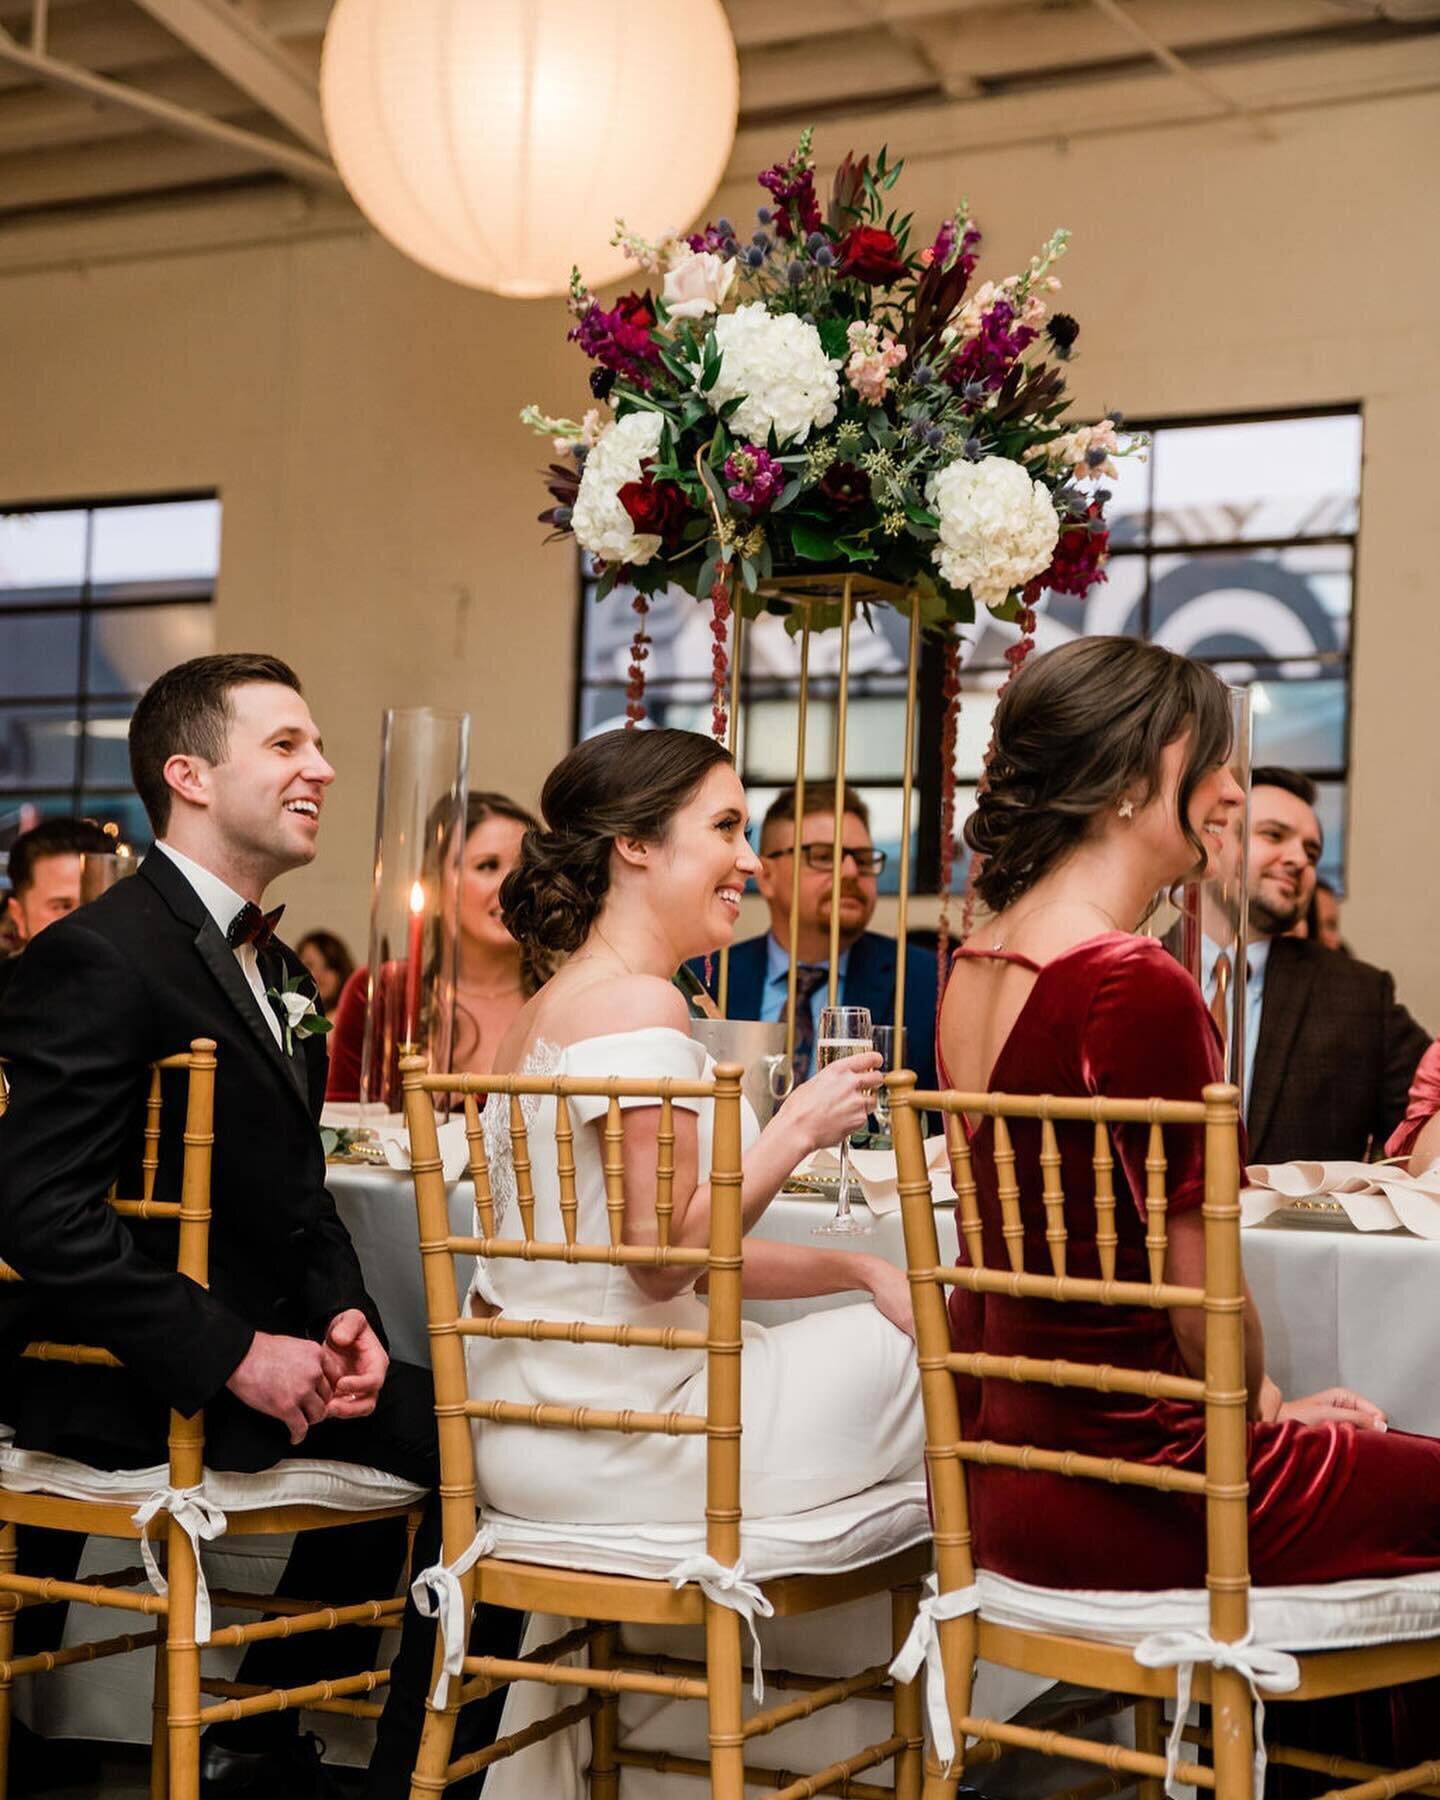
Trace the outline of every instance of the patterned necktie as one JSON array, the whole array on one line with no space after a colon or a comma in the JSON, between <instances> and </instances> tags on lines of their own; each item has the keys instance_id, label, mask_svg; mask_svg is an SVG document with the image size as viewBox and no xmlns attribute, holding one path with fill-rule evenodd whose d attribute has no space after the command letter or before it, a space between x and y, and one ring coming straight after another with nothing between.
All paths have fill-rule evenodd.
<instances>
[{"instance_id":1,"label":"patterned necktie","mask_svg":"<svg viewBox=\"0 0 1440 1800\"><path fill-rule=\"evenodd\" d=\"M227 945L234 950L247 943L253 943L258 953L269 949L284 910L283 904L266 914L255 902L246 901L232 920L226 934Z\"/></svg>"},{"instance_id":2,"label":"patterned necktie","mask_svg":"<svg viewBox=\"0 0 1440 1800\"><path fill-rule=\"evenodd\" d=\"M796 972L796 1015L793 1064L795 1080L799 1082L809 1078L815 1042L815 1023L810 1001L817 989L828 980L828 966L799 963Z\"/></svg>"}]
</instances>

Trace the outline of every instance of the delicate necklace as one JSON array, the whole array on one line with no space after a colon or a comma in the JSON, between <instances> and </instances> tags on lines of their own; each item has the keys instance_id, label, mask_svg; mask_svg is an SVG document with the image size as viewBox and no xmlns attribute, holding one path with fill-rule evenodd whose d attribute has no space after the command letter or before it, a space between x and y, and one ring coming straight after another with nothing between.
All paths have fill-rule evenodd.
<instances>
[{"instance_id":1,"label":"delicate necklace","mask_svg":"<svg viewBox=\"0 0 1440 1800\"><path fill-rule=\"evenodd\" d=\"M593 929L594 934L605 947L608 952L627 974L633 975L635 971L624 957L615 948L604 935L597 924ZM583 951L570 958L570 963L595 959L595 951Z\"/></svg>"},{"instance_id":2,"label":"delicate necklace","mask_svg":"<svg viewBox=\"0 0 1440 1800\"><path fill-rule=\"evenodd\" d=\"M1044 910L1067 902L1060 900L1053 900L1033 907L1019 918L1011 921L1012 929ZM1117 932L1123 932L1127 929L1105 908L1093 900L1081 902L1102 915ZM994 941L990 947L992 951L1003 951L1007 939L1001 938Z\"/></svg>"},{"instance_id":3,"label":"delicate necklace","mask_svg":"<svg viewBox=\"0 0 1440 1800\"><path fill-rule=\"evenodd\" d=\"M512 985L496 989L484 989L473 987L467 987L465 983L460 984L462 992L470 999L483 1000L491 1000L509 996L521 991L522 983L518 980Z\"/></svg>"}]
</instances>

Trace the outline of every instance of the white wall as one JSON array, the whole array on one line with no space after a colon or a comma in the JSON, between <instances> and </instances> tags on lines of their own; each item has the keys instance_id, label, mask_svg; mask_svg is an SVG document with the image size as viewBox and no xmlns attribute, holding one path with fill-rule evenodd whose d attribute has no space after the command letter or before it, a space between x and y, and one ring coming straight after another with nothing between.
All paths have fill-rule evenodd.
<instances>
[{"instance_id":1,"label":"white wall","mask_svg":"<svg viewBox=\"0 0 1440 1800\"><path fill-rule=\"evenodd\" d=\"M4 345L0 502L216 485L225 503L218 634L222 648L268 646L298 663L340 771L315 870L290 884L296 925L330 923L363 947L379 711L384 704L459 704L474 715L474 779L530 799L569 738L573 684L574 578L565 549L540 546L544 446L513 422L526 400L561 413L584 407L586 363L565 341L562 303L503 303L439 282L370 237L344 236L85 265L82 228L70 267L0 274L0 345ZM1432 893L1440 877L1440 772L1432 726L1440 661L1440 596L1430 575L1437 472L1430 459L1440 386L1433 299L1440 270L1428 177L1440 145L1434 101L1424 96L1282 115L1272 144L1231 123L1188 127L912 163L904 179L904 200L926 221L968 194L987 236L981 274L1008 274L1060 223L1073 229L1064 302L1084 327L1072 385L1080 409L1119 405L1137 417L1357 402L1365 409L1365 471L1356 605L1348 933L1359 951L1395 969L1402 994L1427 1024L1440 1028L1440 981ZM714 205L744 218L760 191L728 189Z\"/></svg>"}]
</instances>

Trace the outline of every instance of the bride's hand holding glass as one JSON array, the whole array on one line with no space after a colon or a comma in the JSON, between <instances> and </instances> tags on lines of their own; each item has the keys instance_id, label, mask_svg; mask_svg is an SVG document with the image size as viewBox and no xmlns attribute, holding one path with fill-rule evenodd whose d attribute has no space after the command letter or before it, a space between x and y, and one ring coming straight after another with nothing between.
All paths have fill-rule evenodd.
<instances>
[{"instance_id":1,"label":"bride's hand holding glass","mask_svg":"<svg viewBox=\"0 0 1440 1800\"><path fill-rule=\"evenodd\" d=\"M866 1126L883 1063L879 1054L867 1051L835 1061L794 1088L775 1115L797 1134L802 1142L801 1157L821 1148L829 1148Z\"/></svg>"}]
</instances>

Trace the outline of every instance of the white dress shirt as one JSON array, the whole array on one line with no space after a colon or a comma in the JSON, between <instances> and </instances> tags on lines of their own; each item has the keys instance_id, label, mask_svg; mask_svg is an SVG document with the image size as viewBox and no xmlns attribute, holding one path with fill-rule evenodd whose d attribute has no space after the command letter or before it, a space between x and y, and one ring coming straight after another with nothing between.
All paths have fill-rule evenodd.
<instances>
[{"instance_id":1,"label":"white dress shirt","mask_svg":"<svg viewBox=\"0 0 1440 1800\"><path fill-rule=\"evenodd\" d=\"M246 904L246 900L220 878L161 839L154 845L174 863L195 891L224 938L228 936L229 928L235 917ZM248 985L255 996L259 1010L277 1044L285 1049L278 1015L266 997L266 987L258 965L258 955L253 941L234 947L233 953Z\"/></svg>"}]
</instances>

